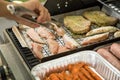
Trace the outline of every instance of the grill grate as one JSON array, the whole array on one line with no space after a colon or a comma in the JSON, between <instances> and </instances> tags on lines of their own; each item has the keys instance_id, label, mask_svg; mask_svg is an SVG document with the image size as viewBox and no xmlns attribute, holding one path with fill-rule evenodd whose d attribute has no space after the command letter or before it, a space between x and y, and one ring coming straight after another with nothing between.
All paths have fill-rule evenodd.
<instances>
[{"instance_id":1,"label":"grill grate","mask_svg":"<svg viewBox=\"0 0 120 80\"><path fill-rule=\"evenodd\" d=\"M15 45L15 46L18 50L20 54L23 58L25 62L31 71L32 67L33 67L41 62L35 57L34 56L30 49L25 47L26 48L23 48L14 34L12 30L13 29L6 29L7 32L11 39Z\"/></svg>"}]
</instances>

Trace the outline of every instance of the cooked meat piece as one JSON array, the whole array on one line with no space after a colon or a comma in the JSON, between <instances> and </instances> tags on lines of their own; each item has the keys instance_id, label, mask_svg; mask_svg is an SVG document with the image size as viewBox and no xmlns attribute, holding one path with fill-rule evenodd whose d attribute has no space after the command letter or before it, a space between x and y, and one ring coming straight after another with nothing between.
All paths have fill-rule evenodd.
<instances>
[{"instance_id":1,"label":"cooked meat piece","mask_svg":"<svg viewBox=\"0 0 120 80\"><path fill-rule=\"evenodd\" d=\"M45 27L40 27L37 29L37 33L42 37L48 39L48 38L55 39L55 37L53 33L47 28Z\"/></svg>"},{"instance_id":2,"label":"cooked meat piece","mask_svg":"<svg viewBox=\"0 0 120 80\"><path fill-rule=\"evenodd\" d=\"M42 59L43 58L42 49L42 45L37 43L32 43L33 54L39 59Z\"/></svg>"},{"instance_id":3,"label":"cooked meat piece","mask_svg":"<svg viewBox=\"0 0 120 80\"><path fill-rule=\"evenodd\" d=\"M115 31L114 36L115 38L120 37L120 30L116 32Z\"/></svg>"},{"instance_id":4,"label":"cooked meat piece","mask_svg":"<svg viewBox=\"0 0 120 80\"><path fill-rule=\"evenodd\" d=\"M101 48L96 51L109 62L114 66L120 70L120 61L113 55L111 54L113 53L111 53L107 50L103 48Z\"/></svg>"},{"instance_id":5,"label":"cooked meat piece","mask_svg":"<svg viewBox=\"0 0 120 80\"><path fill-rule=\"evenodd\" d=\"M91 44L97 42L99 42L105 40L109 37L109 33L102 33L104 34L100 34L92 36L91 36L84 38L84 39L81 43L81 45L86 45Z\"/></svg>"},{"instance_id":6,"label":"cooked meat piece","mask_svg":"<svg viewBox=\"0 0 120 80\"><path fill-rule=\"evenodd\" d=\"M52 39L47 39L48 44L50 52L53 54L57 54L58 52L59 45L58 42Z\"/></svg>"},{"instance_id":7,"label":"cooked meat piece","mask_svg":"<svg viewBox=\"0 0 120 80\"><path fill-rule=\"evenodd\" d=\"M83 13L83 16L89 20L93 23L99 26L106 26L115 25L117 23L118 19L117 18L106 15L104 12L100 11L87 11Z\"/></svg>"},{"instance_id":8,"label":"cooked meat piece","mask_svg":"<svg viewBox=\"0 0 120 80\"><path fill-rule=\"evenodd\" d=\"M52 26L53 24L53 28L56 32L58 36L62 36L66 33L65 32L63 28L58 26L54 23L51 23Z\"/></svg>"},{"instance_id":9,"label":"cooked meat piece","mask_svg":"<svg viewBox=\"0 0 120 80\"><path fill-rule=\"evenodd\" d=\"M60 53L65 52L71 50L67 48L68 47L63 46L59 46L58 53Z\"/></svg>"},{"instance_id":10,"label":"cooked meat piece","mask_svg":"<svg viewBox=\"0 0 120 80\"><path fill-rule=\"evenodd\" d=\"M110 48L110 50L119 60L120 58L120 44L116 43L113 43Z\"/></svg>"},{"instance_id":11,"label":"cooked meat piece","mask_svg":"<svg viewBox=\"0 0 120 80\"><path fill-rule=\"evenodd\" d=\"M82 34L87 33L90 29L91 22L87 20L81 16L66 16L64 19L64 25L72 31L73 33L78 34Z\"/></svg>"},{"instance_id":12,"label":"cooked meat piece","mask_svg":"<svg viewBox=\"0 0 120 80\"><path fill-rule=\"evenodd\" d=\"M85 35L88 36L89 36L102 33L109 32L114 32L118 30L119 30L119 29L113 26L102 26L104 27L97 28L90 31Z\"/></svg>"},{"instance_id":13,"label":"cooked meat piece","mask_svg":"<svg viewBox=\"0 0 120 80\"><path fill-rule=\"evenodd\" d=\"M66 47L69 49L74 49L78 47L79 45L74 39L65 34L63 37L64 42Z\"/></svg>"},{"instance_id":14,"label":"cooked meat piece","mask_svg":"<svg viewBox=\"0 0 120 80\"><path fill-rule=\"evenodd\" d=\"M41 43L45 43L40 37L37 33L38 32L34 32L36 31L32 28L27 29L27 32L26 32L29 37L35 42Z\"/></svg>"}]
</instances>

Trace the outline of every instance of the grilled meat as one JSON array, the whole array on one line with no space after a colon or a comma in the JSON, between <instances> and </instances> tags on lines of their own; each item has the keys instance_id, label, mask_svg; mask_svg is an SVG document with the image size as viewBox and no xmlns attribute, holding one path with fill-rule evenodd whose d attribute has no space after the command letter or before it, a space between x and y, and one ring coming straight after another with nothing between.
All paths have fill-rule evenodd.
<instances>
[{"instance_id":1,"label":"grilled meat","mask_svg":"<svg viewBox=\"0 0 120 80\"><path fill-rule=\"evenodd\" d=\"M58 53L60 53L65 52L71 50L69 49L65 46L59 46Z\"/></svg>"},{"instance_id":2,"label":"grilled meat","mask_svg":"<svg viewBox=\"0 0 120 80\"><path fill-rule=\"evenodd\" d=\"M53 24L53 28L56 32L58 36L62 36L66 33L65 32L63 28L58 26L54 23L51 23L52 26Z\"/></svg>"},{"instance_id":3,"label":"grilled meat","mask_svg":"<svg viewBox=\"0 0 120 80\"><path fill-rule=\"evenodd\" d=\"M82 34L87 33L90 29L91 22L87 20L81 16L66 16L64 19L64 23L66 27L70 29L73 33L78 34Z\"/></svg>"},{"instance_id":4,"label":"grilled meat","mask_svg":"<svg viewBox=\"0 0 120 80\"><path fill-rule=\"evenodd\" d=\"M55 39L55 36L54 35L48 28L44 27L41 27L37 28L37 33L43 38L49 39L47 38Z\"/></svg>"},{"instance_id":5,"label":"grilled meat","mask_svg":"<svg viewBox=\"0 0 120 80\"><path fill-rule=\"evenodd\" d=\"M47 39L47 44L48 42L49 49L52 54L57 54L58 52L59 45L58 42L53 39Z\"/></svg>"},{"instance_id":6,"label":"grilled meat","mask_svg":"<svg viewBox=\"0 0 120 80\"><path fill-rule=\"evenodd\" d=\"M99 26L106 26L115 25L117 23L118 19L114 17L111 17L105 14L104 12L100 11L87 11L83 13L83 16L89 20L93 23Z\"/></svg>"},{"instance_id":7,"label":"grilled meat","mask_svg":"<svg viewBox=\"0 0 120 80\"><path fill-rule=\"evenodd\" d=\"M114 36L115 38L120 37L120 30L116 32L115 31Z\"/></svg>"},{"instance_id":8,"label":"grilled meat","mask_svg":"<svg viewBox=\"0 0 120 80\"><path fill-rule=\"evenodd\" d=\"M36 31L32 28L27 29L27 32L26 32L29 37L35 42L40 43L45 43L40 37L37 33L38 32L34 32Z\"/></svg>"},{"instance_id":9,"label":"grilled meat","mask_svg":"<svg viewBox=\"0 0 120 80\"><path fill-rule=\"evenodd\" d=\"M32 43L33 54L39 59L42 59L43 58L42 49L42 45L37 43Z\"/></svg>"},{"instance_id":10,"label":"grilled meat","mask_svg":"<svg viewBox=\"0 0 120 80\"><path fill-rule=\"evenodd\" d=\"M81 45L86 45L97 42L105 40L109 37L109 33L108 32L106 33L100 34L92 36L91 36L84 38L84 39L81 43Z\"/></svg>"},{"instance_id":11,"label":"grilled meat","mask_svg":"<svg viewBox=\"0 0 120 80\"><path fill-rule=\"evenodd\" d=\"M64 42L66 47L69 49L74 49L78 47L79 45L74 39L65 34L63 37Z\"/></svg>"},{"instance_id":12,"label":"grilled meat","mask_svg":"<svg viewBox=\"0 0 120 80\"><path fill-rule=\"evenodd\" d=\"M88 36L89 36L102 33L109 32L114 32L118 30L119 30L119 29L113 26L102 26L104 27L97 28L90 31L85 35Z\"/></svg>"}]
</instances>

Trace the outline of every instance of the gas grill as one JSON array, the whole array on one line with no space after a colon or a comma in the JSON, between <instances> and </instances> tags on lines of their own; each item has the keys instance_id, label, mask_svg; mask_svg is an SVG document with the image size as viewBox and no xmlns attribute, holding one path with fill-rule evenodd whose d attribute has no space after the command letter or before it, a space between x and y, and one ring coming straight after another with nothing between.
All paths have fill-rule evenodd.
<instances>
[{"instance_id":1,"label":"gas grill","mask_svg":"<svg viewBox=\"0 0 120 80\"><path fill-rule=\"evenodd\" d=\"M87 50L91 50L98 46L106 44L112 42L119 41L120 39L120 37L103 41L99 43L93 44L86 46L78 48L74 50L68 51L60 54L48 56L49 57L44 57L44 58L40 60L35 57L30 49L26 47L22 47L19 41L16 36L12 30L12 28L9 28L4 31L4 33L5 41L7 45L8 46L4 46L6 45L1 46L1 50L3 59L5 61L5 65L9 67L12 71L13 72L13 76L15 76L14 80L15 79L18 80L31 80L34 78L31 75L30 70L35 66L38 64L51 60L57 58L71 54L72 54L79 51ZM99 1L93 0L63 0L65 1L57 0L59 1L53 0L48 0L45 5L46 9L47 7L49 11L54 19L62 24L61 21L61 16L68 14L72 12L73 15L76 12L78 12L84 9L96 6L103 10L104 11L108 14L112 16L116 17L120 19L120 7L119 5L120 1L118 0L97 0ZM24 77L18 79L18 76L17 76L19 73L15 73L18 71L14 71L11 65L11 64L8 63L9 59L7 61L8 56L7 57L6 53L4 55L4 52L6 52L8 51L3 51L6 49L10 50L9 47L12 48L13 51L12 52L10 51L8 52L14 56L9 56L12 58L12 57L16 57L19 63L16 62L16 65L22 65L22 66L18 68L20 69L21 67L21 71L24 70L23 72L27 71L26 72L27 77L23 76ZM118 21L117 27L119 27L120 29L120 24ZM20 74L23 74L24 76L24 73L20 73ZM13 52L14 52L14 55L12 53ZM115 6L115 8L112 7ZM19 77L23 77L21 76L19 76ZM117 11L116 9L117 7ZM2 48L3 46L3 49Z\"/></svg>"}]
</instances>

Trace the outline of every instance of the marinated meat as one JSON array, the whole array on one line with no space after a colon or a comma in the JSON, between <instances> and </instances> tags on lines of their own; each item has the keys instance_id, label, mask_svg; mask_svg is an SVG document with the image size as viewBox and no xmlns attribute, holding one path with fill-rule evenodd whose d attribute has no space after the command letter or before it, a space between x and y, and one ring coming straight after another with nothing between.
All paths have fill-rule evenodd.
<instances>
[{"instance_id":1,"label":"marinated meat","mask_svg":"<svg viewBox=\"0 0 120 80\"><path fill-rule=\"evenodd\" d=\"M29 37L35 42L40 43L45 43L35 31L33 28L31 28L27 29L27 32L26 32Z\"/></svg>"},{"instance_id":2,"label":"marinated meat","mask_svg":"<svg viewBox=\"0 0 120 80\"><path fill-rule=\"evenodd\" d=\"M115 38L120 37L120 30L116 32L115 31L114 36Z\"/></svg>"},{"instance_id":3,"label":"marinated meat","mask_svg":"<svg viewBox=\"0 0 120 80\"><path fill-rule=\"evenodd\" d=\"M83 13L83 16L89 20L93 23L99 26L106 26L115 25L117 23L118 19L114 17L111 17L105 14L104 12L100 11L87 11Z\"/></svg>"},{"instance_id":4,"label":"marinated meat","mask_svg":"<svg viewBox=\"0 0 120 80\"><path fill-rule=\"evenodd\" d=\"M32 43L32 47L33 53L38 59L42 59L43 58L42 49L42 45L37 43Z\"/></svg>"},{"instance_id":5,"label":"marinated meat","mask_svg":"<svg viewBox=\"0 0 120 80\"><path fill-rule=\"evenodd\" d=\"M119 30L119 29L113 26L102 26L104 27L97 28L90 31L85 35L88 36L89 36L102 33L108 32L112 32L111 33L116 31Z\"/></svg>"},{"instance_id":6,"label":"marinated meat","mask_svg":"<svg viewBox=\"0 0 120 80\"><path fill-rule=\"evenodd\" d=\"M65 34L63 37L64 42L66 47L69 49L74 49L78 47L79 45L74 39Z\"/></svg>"},{"instance_id":7,"label":"marinated meat","mask_svg":"<svg viewBox=\"0 0 120 80\"><path fill-rule=\"evenodd\" d=\"M109 62L114 66L120 70L120 61L113 55L111 54L113 53L111 53L107 50L103 48L101 48L96 51Z\"/></svg>"},{"instance_id":8,"label":"marinated meat","mask_svg":"<svg viewBox=\"0 0 120 80\"><path fill-rule=\"evenodd\" d=\"M87 20L81 16L66 16L64 19L64 23L66 27L70 29L73 33L78 34L82 34L87 33L90 29L91 22Z\"/></svg>"},{"instance_id":9,"label":"marinated meat","mask_svg":"<svg viewBox=\"0 0 120 80\"><path fill-rule=\"evenodd\" d=\"M97 42L99 42L105 40L109 37L109 33L102 33L104 34L100 34L92 36L91 36L84 38L84 39L81 43L81 45L86 45L91 44Z\"/></svg>"},{"instance_id":10,"label":"marinated meat","mask_svg":"<svg viewBox=\"0 0 120 80\"><path fill-rule=\"evenodd\" d=\"M55 39L55 37L53 33L45 27L40 27L37 29L37 33L43 38L47 38L46 39L50 38L51 39Z\"/></svg>"},{"instance_id":11,"label":"marinated meat","mask_svg":"<svg viewBox=\"0 0 120 80\"><path fill-rule=\"evenodd\" d=\"M119 60L120 58L120 44L114 43L113 43L110 48L110 50Z\"/></svg>"},{"instance_id":12,"label":"marinated meat","mask_svg":"<svg viewBox=\"0 0 120 80\"><path fill-rule=\"evenodd\" d=\"M48 42L49 49L52 54L57 54L58 52L59 46L58 42L52 39L47 39L47 44Z\"/></svg>"}]
</instances>

